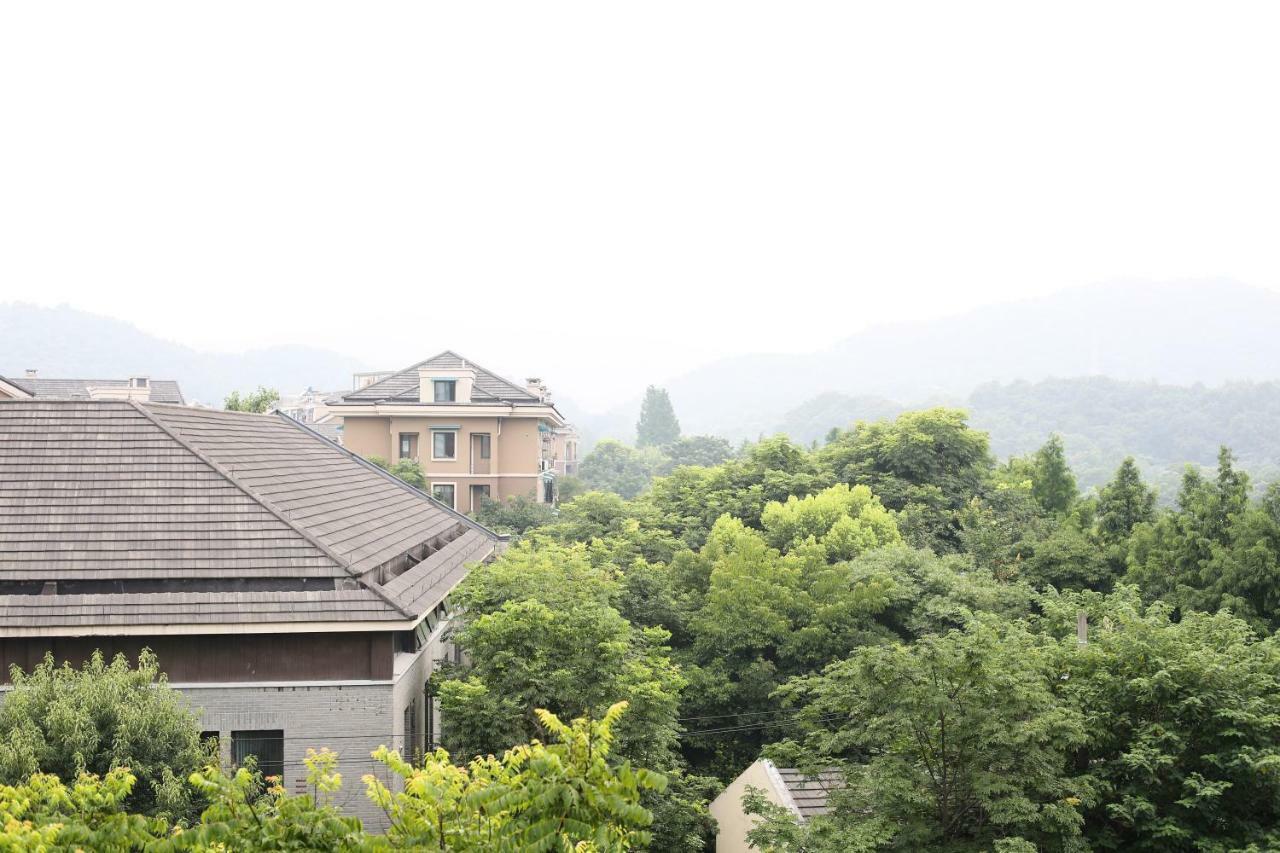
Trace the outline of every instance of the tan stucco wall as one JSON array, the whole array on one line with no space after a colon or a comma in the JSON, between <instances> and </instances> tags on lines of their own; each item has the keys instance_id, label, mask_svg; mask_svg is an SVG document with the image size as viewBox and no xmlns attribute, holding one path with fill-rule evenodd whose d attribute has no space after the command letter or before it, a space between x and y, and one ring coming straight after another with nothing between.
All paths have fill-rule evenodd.
<instances>
[{"instance_id":1,"label":"tan stucco wall","mask_svg":"<svg viewBox=\"0 0 1280 853\"><path fill-rule=\"evenodd\" d=\"M501 500L505 500L512 497L520 496L537 497L536 490L541 481L539 477L510 477L501 479L499 488Z\"/></svg>"},{"instance_id":2,"label":"tan stucco wall","mask_svg":"<svg viewBox=\"0 0 1280 853\"><path fill-rule=\"evenodd\" d=\"M388 425L389 419L384 417L345 417L343 424L343 446L352 452L365 457L375 455L391 460L390 434Z\"/></svg>"},{"instance_id":3,"label":"tan stucco wall","mask_svg":"<svg viewBox=\"0 0 1280 853\"><path fill-rule=\"evenodd\" d=\"M502 473L537 474L540 455L540 437L537 418L503 418L502 434L498 440L502 462Z\"/></svg>"},{"instance_id":4,"label":"tan stucco wall","mask_svg":"<svg viewBox=\"0 0 1280 853\"><path fill-rule=\"evenodd\" d=\"M718 824L716 853L745 853L756 849L747 843L746 834L758 822L759 818L744 814L741 800L748 786L761 789L768 798L779 805L783 804L772 784L764 761L756 761L734 780L709 806L709 812Z\"/></svg>"},{"instance_id":5,"label":"tan stucco wall","mask_svg":"<svg viewBox=\"0 0 1280 853\"><path fill-rule=\"evenodd\" d=\"M400 433L412 433L418 436L418 457L428 481L428 488L437 483L455 484L456 508L463 512L472 512L470 485L489 484L492 497L502 500L519 495L536 496L540 494L539 462L541 455L541 439L537 418L466 417L457 415L436 417L348 416L344 417L343 442L346 448L362 456L379 455L394 463L398 459ZM432 427L458 427L456 460L432 460ZM491 435L489 467L487 472L472 470L472 434L485 433Z\"/></svg>"}]
</instances>

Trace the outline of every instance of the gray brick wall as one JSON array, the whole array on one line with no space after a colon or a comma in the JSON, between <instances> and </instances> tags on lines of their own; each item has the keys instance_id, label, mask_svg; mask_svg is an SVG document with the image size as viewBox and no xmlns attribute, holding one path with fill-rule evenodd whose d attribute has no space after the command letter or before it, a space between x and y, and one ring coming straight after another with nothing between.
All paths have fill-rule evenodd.
<instances>
[{"instance_id":1,"label":"gray brick wall","mask_svg":"<svg viewBox=\"0 0 1280 853\"><path fill-rule=\"evenodd\" d=\"M398 660L393 682L314 684L174 684L200 716L203 731L218 731L224 764L230 767L232 731L280 730L284 731L284 786L293 793L304 793L307 769L303 760L308 750L327 747L338 753L343 786L333 802L347 813L360 818L368 830L377 832L386 829L386 815L367 798L362 776L373 773L395 791L398 780L369 754L383 743L406 754L404 710L413 702L417 747L425 745L425 714L424 687L435 660L447 653L447 646L436 638L414 656L405 655ZM8 689L0 688L0 704Z\"/></svg>"},{"instance_id":2,"label":"gray brick wall","mask_svg":"<svg viewBox=\"0 0 1280 853\"><path fill-rule=\"evenodd\" d=\"M363 820L367 828L377 831L385 827L385 815L365 797L362 777L370 772L389 783L389 772L369 756L381 744L397 747L392 684L370 684L366 685L224 686L183 685L179 687L194 708L199 709L204 730L219 732L225 763L230 764L232 731L281 729L284 733L284 785L291 793L304 791L307 771L304 761L308 748L320 749L326 747L338 753L343 786L334 801L342 810Z\"/></svg>"}]
</instances>

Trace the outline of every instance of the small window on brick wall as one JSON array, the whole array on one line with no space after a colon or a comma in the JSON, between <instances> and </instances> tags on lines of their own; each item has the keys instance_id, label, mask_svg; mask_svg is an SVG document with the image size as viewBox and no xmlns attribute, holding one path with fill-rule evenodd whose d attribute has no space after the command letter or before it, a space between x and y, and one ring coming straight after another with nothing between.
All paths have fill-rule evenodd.
<instances>
[{"instance_id":1,"label":"small window on brick wall","mask_svg":"<svg viewBox=\"0 0 1280 853\"><path fill-rule=\"evenodd\" d=\"M236 767L242 766L250 756L256 757L258 769L264 778L272 776L282 777L284 769L284 730L244 730L231 732L232 760Z\"/></svg>"}]
</instances>

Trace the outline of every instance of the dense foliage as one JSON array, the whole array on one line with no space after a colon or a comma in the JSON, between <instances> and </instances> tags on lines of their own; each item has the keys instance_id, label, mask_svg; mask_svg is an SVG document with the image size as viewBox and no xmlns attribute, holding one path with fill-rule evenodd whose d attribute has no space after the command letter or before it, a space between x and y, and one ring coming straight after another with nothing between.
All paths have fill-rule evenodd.
<instances>
[{"instance_id":1,"label":"dense foliage","mask_svg":"<svg viewBox=\"0 0 1280 853\"><path fill-rule=\"evenodd\" d=\"M52 775L36 774L17 785L0 786L0 849L36 851L131 850L165 853L180 851L368 851L422 849L476 853L484 851L625 851L649 845L652 815L640 802L643 793L663 791L665 780L659 775L612 760L613 728L624 715L625 702L611 707L599 721L579 719L568 725L546 712L539 714L554 743L522 744L504 752L458 765L441 749L412 764L383 746L372 755L403 783L394 792L372 773L363 777L367 796L386 811L391 826L385 835L367 833L357 819L343 816L332 803L342 784L335 752L308 753L308 794L292 795L277 785L263 788L257 775L244 767L228 775L214 765L192 773L188 783L210 803L196 821L186 825L130 813L127 808L137 779L128 767L115 767L103 775L81 774L68 786Z\"/></svg>"},{"instance_id":2,"label":"dense foliage","mask_svg":"<svg viewBox=\"0 0 1280 853\"><path fill-rule=\"evenodd\" d=\"M1136 459L1123 457L1099 489L1080 490L1068 434L1042 434L1024 455L998 460L961 411L937 408L839 430L814 449L774 436L737 450L690 438L640 450L605 442L582 464L587 490L553 510L512 502L482 507L481 518L521 536L497 560L474 568L452 597L461 614L450 638L466 653L434 674L445 745L463 767L439 752L413 766L387 753L379 757L407 783L404 795L371 785L371 794L393 816L392 844L464 850L585 842L598 849L710 850L715 833L706 807L722 786L758 758L838 778L829 813L802 821L757 791L745 803L763 819L752 834L761 851L841 851L1260 851L1280 848L1280 488L1255 489L1229 449L1219 450L1216 471L1188 468L1171 506L1160 506ZM196 788L216 826L234 822L235 781L209 776ZM104 827L145 834L159 818L115 819L120 809L98 804ZM85 796L117 796L121 783L100 763ZM326 811L319 823L339 850L352 827ZM286 798L264 804L276 810L322 808ZM559 809L554 818L513 805L527 802ZM608 734L587 723L559 724L568 718L603 718Z\"/></svg>"},{"instance_id":3,"label":"dense foliage","mask_svg":"<svg viewBox=\"0 0 1280 853\"><path fill-rule=\"evenodd\" d=\"M658 850L710 850L698 822L714 778L725 784L761 755L811 771L836 771L844 781L829 815L801 823L760 795L747 800L765 819L754 834L762 849L782 851L909 850L1264 850L1280 844L1273 768L1280 765L1280 659L1271 634L1280 619L1280 487L1255 495L1229 451L1222 450L1215 476L1189 469L1173 507L1160 508L1136 461L1124 457L1103 487L1081 494L1068 436L1046 435L1024 455L998 461L962 412L936 408L836 431L812 451L780 437L762 440L717 465L675 467L625 495L590 491L569 502L496 563L475 569L460 592L470 617L457 638L472 662L447 674L439 687L459 728L449 735L470 749L539 734L529 710L539 702L564 713L600 713L612 692L643 705L622 751L651 761L676 782L651 805L689 832L655 832ZM1089 643L1080 647L1075 632L1078 612L1087 613Z\"/></svg>"},{"instance_id":4,"label":"dense foliage","mask_svg":"<svg viewBox=\"0 0 1280 853\"><path fill-rule=\"evenodd\" d=\"M136 781L122 805L137 813L187 817L197 810L194 792L182 782L209 759L207 748L200 742L198 719L178 692L169 688L154 653L143 651L134 668L122 654L107 663L99 652L79 668L56 664L51 654L29 672L14 667L11 673L12 686L0 707L0 783L15 784L38 772L70 780L86 773L104 776L115 767L129 766Z\"/></svg>"},{"instance_id":5,"label":"dense foliage","mask_svg":"<svg viewBox=\"0 0 1280 853\"><path fill-rule=\"evenodd\" d=\"M259 386L256 390L242 395L239 391L233 391L224 399L224 410L261 414L270 410L271 406L280 400L280 395L277 390Z\"/></svg>"},{"instance_id":6,"label":"dense foliage","mask_svg":"<svg viewBox=\"0 0 1280 853\"><path fill-rule=\"evenodd\" d=\"M417 460L410 458L402 458L393 463L389 463L383 456L371 455L365 458L370 463L388 472L399 479L416 488L425 490L427 485L426 477L421 465Z\"/></svg>"}]
</instances>

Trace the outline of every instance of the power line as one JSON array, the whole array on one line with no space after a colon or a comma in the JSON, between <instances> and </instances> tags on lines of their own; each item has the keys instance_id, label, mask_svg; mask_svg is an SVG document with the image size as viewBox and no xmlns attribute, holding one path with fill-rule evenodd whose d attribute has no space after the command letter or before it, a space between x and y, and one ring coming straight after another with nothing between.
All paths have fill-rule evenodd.
<instances>
[{"instance_id":1,"label":"power line","mask_svg":"<svg viewBox=\"0 0 1280 853\"><path fill-rule=\"evenodd\" d=\"M774 711L745 712L717 715L707 715L676 718L678 722L693 721L711 719L720 719L732 717L748 717L761 716L773 714L786 714L794 716L800 712L779 709Z\"/></svg>"},{"instance_id":2,"label":"power line","mask_svg":"<svg viewBox=\"0 0 1280 853\"><path fill-rule=\"evenodd\" d=\"M682 739L687 737L703 735L746 731L763 729L773 727L785 727L809 722L818 723L846 718L845 714L832 714L807 720L800 718L777 721L768 721L743 725L690 731L682 733L677 736Z\"/></svg>"}]
</instances>

